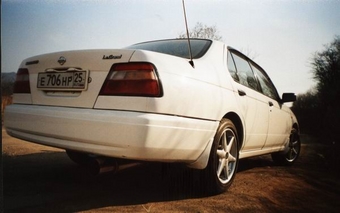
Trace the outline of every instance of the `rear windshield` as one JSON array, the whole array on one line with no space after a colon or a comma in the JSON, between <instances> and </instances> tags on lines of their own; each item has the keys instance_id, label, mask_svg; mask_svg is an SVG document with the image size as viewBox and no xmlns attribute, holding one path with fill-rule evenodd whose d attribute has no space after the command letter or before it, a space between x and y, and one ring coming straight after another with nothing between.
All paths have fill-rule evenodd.
<instances>
[{"instance_id":1,"label":"rear windshield","mask_svg":"<svg viewBox=\"0 0 340 213\"><path fill-rule=\"evenodd\" d=\"M185 58L190 58L189 53L188 44L188 40L186 39L174 39L170 40L166 40L154 41L142 43L135 44L125 48L128 49L136 49L147 50L162 53L180 57ZM201 57L206 53L210 46L212 42L213 41L202 39L190 39L190 42L193 60Z\"/></svg>"}]
</instances>

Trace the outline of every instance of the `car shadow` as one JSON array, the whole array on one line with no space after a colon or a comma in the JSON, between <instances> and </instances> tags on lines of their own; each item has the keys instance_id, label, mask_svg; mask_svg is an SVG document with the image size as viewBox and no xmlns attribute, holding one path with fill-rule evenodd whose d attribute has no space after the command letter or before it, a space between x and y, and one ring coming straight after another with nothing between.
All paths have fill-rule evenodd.
<instances>
[{"instance_id":1,"label":"car shadow","mask_svg":"<svg viewBox=\"0 0 340 213\"><path fill-rule=\"evenodd\" d=\"M11 212L25 212L29 211L38 212L75 212L112 206L125 206L146 204L152 202L160 202L202 197L208 196L196 190L200 185L199 181L191 171L181 166L168 165L157 163L145 163L136 167L116 173L108 173L103 175L95 176L88 173L86 169L73 163L64 152L56 152L46 151L41 153L16 156L3 156L4 210ZM240 161L238 172L246 171L256 167L264 167L273 165L271 161L267 159L256 158L254 159L246 159Z\"/></svg>"},{"instance_id":2,"label":"car shadow","mask_svg":"<svg viewBox=\"0 0 340 213\"><path fill-rule=\"evenodd\" d=\"M271 155L263 155L265 156L251 157L253 158L240 159L238 167L238 172L241 172L249 170L254 168L267 167L271 167L276 166L274 162L272 160L270 156Z\"/></svg>"}]
</instances>

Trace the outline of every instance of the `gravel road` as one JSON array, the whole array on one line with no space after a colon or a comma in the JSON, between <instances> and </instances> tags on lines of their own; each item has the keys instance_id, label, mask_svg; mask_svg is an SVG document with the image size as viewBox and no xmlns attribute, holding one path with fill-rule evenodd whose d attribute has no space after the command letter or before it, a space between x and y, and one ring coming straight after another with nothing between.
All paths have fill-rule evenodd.
<instances>
[{"instance_id":1,"label":"gravel road","mask_svg":"<svg viewBox=\"0 0 340 213\"><path fill-rule=\"evenodd\" d=\"M165 173L161 164L149 163L115 174L109 174L98 176L92 176L83 168L71 162L63 150L34 144L10 137L3 129L2 133L3 187L4 203L2 208L6 212L159 212L281 212L340 212L340 183L333 173L326 168L323 156L319 153L320 145L309 142L310 138L304 137L300 160L291 168L275 166L269 156L265 156L241 160L237 174L233 184L229 190L223 194L212 196L205 196L195 191L196 183L192 188L187 186L188 171L181 168L170 168L171 174Z\"/></svg>"}]
</instances>

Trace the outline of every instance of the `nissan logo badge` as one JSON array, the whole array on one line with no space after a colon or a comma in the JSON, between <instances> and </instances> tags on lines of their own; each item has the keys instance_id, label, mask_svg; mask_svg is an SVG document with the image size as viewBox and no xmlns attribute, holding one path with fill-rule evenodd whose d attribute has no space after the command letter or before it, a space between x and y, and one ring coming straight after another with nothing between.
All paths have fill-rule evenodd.
<instances>
[{"instance_id":1,"label":"nissan logo badge","mask_svg":"<svg viewBox=\"0 0 340 213\"><path fill-rule=\"evenodd\" d=\"M58 59L58 63L61 65L62 65L66 62L66 58L62 56Z\"/></svg>"}]
</instances>

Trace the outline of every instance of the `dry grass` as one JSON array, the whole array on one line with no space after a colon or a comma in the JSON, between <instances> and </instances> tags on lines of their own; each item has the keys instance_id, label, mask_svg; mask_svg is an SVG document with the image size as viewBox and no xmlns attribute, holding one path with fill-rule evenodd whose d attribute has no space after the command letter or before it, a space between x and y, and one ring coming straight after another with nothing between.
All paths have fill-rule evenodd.
<instances>
[{"instance_id":1,"label":"dry grass","mask_svg":"<svg viewBox=\"0 0 340 213\"><path fill-rule=\"evenodd\" d=\"M3 114L6 107L8 105L12 104L12 96L2 96L1 107L1 112L2 122L3 120Z\"/></svg>"}]
</instances>

